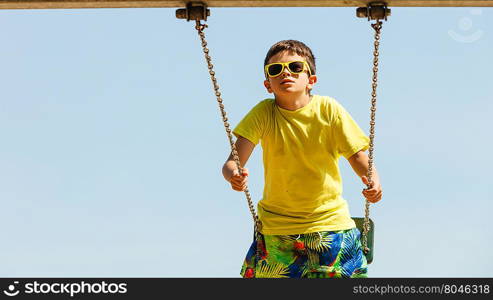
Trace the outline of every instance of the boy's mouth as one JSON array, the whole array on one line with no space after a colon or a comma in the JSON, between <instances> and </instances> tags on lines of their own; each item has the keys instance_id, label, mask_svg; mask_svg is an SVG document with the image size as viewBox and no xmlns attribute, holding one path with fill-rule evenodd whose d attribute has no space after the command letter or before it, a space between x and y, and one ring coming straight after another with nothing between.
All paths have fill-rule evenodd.
<instances>
[{"instance_id":1,"label":"boy's mouth","mask_svg":"<svg viewBox=\"0 0 493 300\"><path fill-rule=\"evenodd\" d=\"M294 83L294 81L293 80L285 79L281 81L281 84L288 83Z\"/></svg>"}]
</instances>

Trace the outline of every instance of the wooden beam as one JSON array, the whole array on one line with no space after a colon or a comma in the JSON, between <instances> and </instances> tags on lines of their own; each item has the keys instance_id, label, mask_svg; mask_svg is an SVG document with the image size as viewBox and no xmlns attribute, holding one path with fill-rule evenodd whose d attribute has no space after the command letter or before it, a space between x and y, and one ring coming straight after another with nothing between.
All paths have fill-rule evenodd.
<instances>
[{"instance_id":1,"label":"wooden beam","mask_svg":"<svg viewBox=\"0 0 493 300\"><path fill-rule=\"evenodd\" d=\"M90 8L154 8L161 7L176 8L185 7L187 0L0 0L0 9L67 9ZM361 7L372 1L370 0L203 0L211 7ZM389 7L493 7L493 0L390 0L385 1Z\"/></svg>"}]
</instances>

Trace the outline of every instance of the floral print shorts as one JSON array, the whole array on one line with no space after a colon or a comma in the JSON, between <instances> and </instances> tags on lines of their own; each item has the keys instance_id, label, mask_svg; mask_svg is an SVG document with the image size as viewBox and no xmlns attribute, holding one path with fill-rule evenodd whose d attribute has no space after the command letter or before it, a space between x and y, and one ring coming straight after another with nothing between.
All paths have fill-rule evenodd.
<instances>
[{"instance_id":1,"label":"floral print shorts","mask_svg":"<svg viewBox=\"0 0 493 300\"><path fill-rule=\"evenodd\" d=\"M360 231L356 228L346 230L317 232L297 235L261 235L262 239L258 244L255 239L248 251L240 272L241 276L245 278L354 278L367 278L367 261L363 253L360 238ZM259 245L259 256L257 259L257 245Z\"/></svg>"}]
</instances>

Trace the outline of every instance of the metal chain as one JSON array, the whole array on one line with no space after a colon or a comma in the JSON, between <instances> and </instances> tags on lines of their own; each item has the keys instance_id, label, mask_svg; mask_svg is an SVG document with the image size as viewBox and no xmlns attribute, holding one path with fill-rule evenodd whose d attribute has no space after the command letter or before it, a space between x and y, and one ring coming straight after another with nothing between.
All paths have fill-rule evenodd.
<instances>
[{"instance_id":1,"label":"metal chain","mask_svg":"<svg viewBox=\"0 0 493 300\"><path fill-rule=\"evenodd\" d=\"M367 189L371 188L373 184L372 178L373 172L373 158L375 123L375 118L377 95L376 96L377 85L378 65L380 32L382 26L382 22L378 19L377 22L371 25L375 31L374 52L373 70L372 89L371 111L370 132L369 159L367 177L369 181L367 185ZM367 254L370 250L367 245L367 235L370 229L369 214L370 216L370 203L366 198L365 209L365 217L363 227L362 241L363 251Z\"/></svg>"},{"instance_id":2,"label":"metal chain","mask_svg":"<svg viewBox=\"0 0 493 300\"><path fill-rule=\"evenodd\" d=\"M230 126L225 109L217 81L213 67L211 56L209 54L209 50L207 47L207 42L203 30L208 27L206 24L202 24L199 20L196 20L196 25L195 27L200 37L203 49L207 63L213 87L215 93L222 117L224 125L230 144L233 158L241 175L243 173L243 169L241 166L240 161L233 138L231 132ZM249 208L254 221L254 225L255 235L258 241L260 238L261 223L255 211L251 197L248 187L246 187L244 191L246 196Z\"/></svg>"}]
</instances>

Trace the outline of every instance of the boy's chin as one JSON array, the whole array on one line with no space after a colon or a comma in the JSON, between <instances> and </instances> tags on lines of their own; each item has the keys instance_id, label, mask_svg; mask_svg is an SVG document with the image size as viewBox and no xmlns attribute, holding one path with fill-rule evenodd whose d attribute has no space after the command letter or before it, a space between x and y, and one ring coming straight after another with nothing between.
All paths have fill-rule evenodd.
<instances>
[{"instance_id":1,"label":"boy's chin","mask_svg":"<svg viewBox=\"0 0 493 300\"><path fill-rule=\"evenodd\" d=\"M300 90L288 88L278 91L277 91L273 93L277 96L289 96L298 95L302 95L304 91L302 90Z\"/></svg>"}]
</instances>

